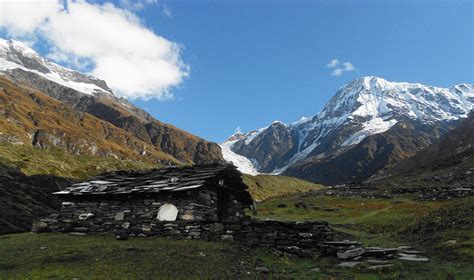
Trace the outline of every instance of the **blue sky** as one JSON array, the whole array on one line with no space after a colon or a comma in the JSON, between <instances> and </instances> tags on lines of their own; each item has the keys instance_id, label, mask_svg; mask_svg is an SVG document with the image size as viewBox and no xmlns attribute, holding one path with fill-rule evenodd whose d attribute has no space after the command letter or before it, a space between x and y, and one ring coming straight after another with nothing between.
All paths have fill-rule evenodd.
<instances>
[{"instance_id":1,"label":"blue sky","mask_svg":"<svg viewBox=\"0 0 474 280\"><path fill-rule=\"evenodd\" d=\"M447 87L457 83L473 83L473 1L194 1L177 1L155 2L140 9L132 10L147 28L182 47L180 56L183 63L189 66L189 72L176 87L171 88L174 97L166 102L153 99L132 101L137 105L145 109L161 121L172 124L206 139L218 142L225 140L239 126L244 132L265 126L275 120L290 122L316 114L341 86L359 76L374 75L393 81L419 82L431 85ZM326 65L335 57L341 62L349 62L355 67L355 71L348 71L339 76L334 76ZM123 8L123 1L114 4Z\"/></svg>"}]
</instances>

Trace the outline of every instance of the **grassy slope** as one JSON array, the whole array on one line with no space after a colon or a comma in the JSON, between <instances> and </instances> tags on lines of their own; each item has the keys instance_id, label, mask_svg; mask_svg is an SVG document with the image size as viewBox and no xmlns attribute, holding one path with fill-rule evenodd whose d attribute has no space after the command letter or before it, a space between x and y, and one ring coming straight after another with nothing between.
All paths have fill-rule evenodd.
<instances>
[{"instance_id":1,"label":"grassy slope","mask_svg":"<svg viewBox=\"0 0 474 280\"><path fill-rule=\"evenodd\" d=\"M252 195L256 200L260 201L272 196L282 195L287 194L298 192L302 192L312 190L319 190L322 186L303 180L292 177L281 176L265 175L261 175L253 176L244 174L243 178L245 184L249 185L249 190Z\"/></svg>"},{"instance_id":2,"label":"grassy slope","mask_svg":"<svg viewBox=\"0 0 474 280\"><path fill-rule=\"evenodd\" d=\"M70 279L74 278L87 279L223 279L262 278L262 275L255 271L255 267L264 266L271 270L273 278L310 279L443 279L448 271L453 276L464 276L455 279L470 279L474 274L471 268L465 265L446 262L431 262L427 264L419 264L396 262L394 269L380 271L370 271L363 267L352 269L344 269L335 267L339 262L333 258L309 259L291 258L284 256L278 256L265 249L251 249L243 251L233 244L196 241L178 241L159 238L134 238L127 241L117 241L111 236L73 236L65 234L25 234L20 234L0 236L0 279ZM310 271L314 268L320 268L320 272Z\"/></svg>"},{"instance_id":3,"label":"grassy slope","mask_svg":"<svg viewBox=\"0 0 474 280\"><path fill-rule=\"evenodd\" d=\"M42 174L47 174L75 179L83 179L106 171L130 169L149 169L157 166L150 163L128 160L121 160L113 158L105 158L83 155L72 155L60 150L44 149L23 145L14 145L6 143L0 143L0 163L17 166L21 171L27 175Z\"/></svg>"}]
</instances>

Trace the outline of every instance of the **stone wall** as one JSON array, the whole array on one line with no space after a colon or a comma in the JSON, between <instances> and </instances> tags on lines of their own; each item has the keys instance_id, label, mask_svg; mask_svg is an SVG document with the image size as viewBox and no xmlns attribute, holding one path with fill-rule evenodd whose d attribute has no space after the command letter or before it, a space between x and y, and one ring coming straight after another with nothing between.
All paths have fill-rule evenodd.
<instances>
[{"instance_id":1,"label":"stone wall","mask_svg":"<svg viewBox=\"0 0 474 280\"><path fill-rule=\"evenodd\" d=\"M264 221L253 220L246 216L241 203L231 194L220 194L210 188L179 195L173 195L162 197L135 199L107 199L94 201L87 199L63 202L61 212L33 224L32 231L37 232L49 231L62 232L73 232L77 234L90 234L111 233L116 234L118 238L157 236L176 239L198 239L212 241L224 240L236 242L250 246L262 246L271 247L287 251L296 250L299 254L307 249L315 248L324 241L332 240L332 232L326 222L306 222L302 223L294 222ZM177 206L177 220L159 221L158 216L161 207L166 204Z\"/></svg>"},{"instance_id":2,"label":"stone wall","mask_svg":"<svg viewBox=\"0 0 474 280\"><path fill-rule=\"evenodd\" d=\"M117 223L112 227L108 225L100 228L80 226L76 224L73 226L63 220L51 218L44 219L37 223L42 223L47 226L42 227L37 225L36 231L46 231L73 232L76 234L92 234L102 232L112 232L116 234L118 239L126 239L129 237L138 237L157 236L174 239L198 239L208 241L228 241L252 247L262 246L269 247L303 256L309 256L325 242L333 240L333 234L327 222L293 222L246 220L238 222L185 221L181 220L172 222L144 221L137 222L129 220Z\"/></svg>"},{"instance_id":3,"label":"stone wall","mask_svg":"<svg viewBox=\"0 0 474 280\"><path fill-rule=\"evenodd\" d=\"M61 211L58 215L54 215L52 219L48 219L50 224L50 230L68 232L88 232L95 233L116 231L122 229L132 229L137 232L142 228L147 229L155 223L160 222L158 215L163 205L170 205L177 208L177 218L170 221L178 220L191 222L195 221L218 222L216 221L231 222L237 222L245 218L244 210L242 204L231 194L226 196L225 199L218 197L218 193L212 189L201 189L196 191L181 192L164 196L149 198L140 198L118 199L108 198L100 199L82 198L78 197L62 203Z\"/></svg>"}]
</instances>

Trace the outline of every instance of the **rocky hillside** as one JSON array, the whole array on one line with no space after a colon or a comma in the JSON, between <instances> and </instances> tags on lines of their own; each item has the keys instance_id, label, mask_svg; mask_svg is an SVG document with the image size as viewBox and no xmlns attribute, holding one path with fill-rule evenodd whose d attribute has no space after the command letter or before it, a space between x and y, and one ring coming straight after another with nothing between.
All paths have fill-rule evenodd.
<instances>
[{"instance_id":1,"label":"rocky hillside","mask_svg":"<svg viewBox=\"0 0 474 280\"><path fill-rule=\"evenodd\" d=\"M367 180L371 183L381 185L385 184L394 185L402 185L401 182L408 188L413 187L422 187L427 188L440 186L458 188L460 187L473 189L474 183L474 113L471 113L469 117L463 121L460 125L448 133L436 143L422 150L415 155L402 161L390 168L382 170Z\"/></svg>"},{"instance_id":2,"label":"rocky hillside","mask_svg":"<svg viewBox=\"0 0 474 280\"><path fill-rule=\"evenodd\" d=\"M105 82L58 65L42 57L33 50L18 42L0 39L0 73L3 93L0 93L5 102L1 104L1 121L9 124L1 127L3 141L33 145L47 148L54 146L75 154L85 154L150 160L162 163L170 162L184 164L197 163L201 164L222 161L221 149L217 144L209 142L170 125L160 122L147 113L121 98L116 97Z\"/></svg>"},{"instance_id":3,"label":"rocky hillside","mask_svg":"<svg viewBox=\"0 0 474 280\"><path fill-rule=\"evenodd\" d=\"M30 145L43 148L61 148L72 154L86 154L104 157L126 158L145 161L150 161L159 159L178 162L175 158L159 150L150 148L145 153L145 148L151 145L128 132L108 122L102 120L90 114L76 111L73 107L48 96L37 90L18 86L9 80L0 76L0 140L19 145Z\"/></svg>"},{"instance_id":4,"label":"rocky hillside","mask_svg":"<svg viewBox=\"0 0 474 280\"><path fill-rule=\"evenodd\" d=\"M474 103L474 86L466 84L457 85L450 88L440 88L418 84L390 82L378 77L362 77L351 82L340 89L319 114L309 118L304 118L296 123L286 124L277 121L267 127L234 137L221 145L231 152L224 153L225 159L233 161L237 155L247 158L256 172L271 173L290 175L325 183L342 183L366 178L382 167L407 157L430 144L459 119L466 118ZM363 141L369 136L382 134L391 130L395 129L385 135ZM350 170L349 174L341 177L338 169Z\"/></svg>"},{"instance_id":5,"label":"rocky hillside","mask_svg":"<svg viewBox=\"0 0 474 280\"><path fill-rule=\"evenodd\" d=\"M401 160L414 155L421 149L426 147L433 143L450 128L449 126L425 125L414 122L404 121L396 124L390 129L385 132L368 136L359 143L354 146L324 158L310 157L289 167L285 172L285 174L328 185L351 182L360 182L366 179L381 169L392 166Z\"/></svg>"},{"instance_id":6,"label":"rocky hillside","mask_svg":"<svg viewBox=\"0 0 474 280\"><path fill-rule=\"evenodd\" d=\"M52 192L60 190L70 185L68 180L62 178L46 175L26 176L14 167L4 165L0 164L0 211L2 214L0 217L0 234L26 231L30 229L32 222L56 212L60 207L60 202L50 195Z\"/></svg>"}]
</instances>

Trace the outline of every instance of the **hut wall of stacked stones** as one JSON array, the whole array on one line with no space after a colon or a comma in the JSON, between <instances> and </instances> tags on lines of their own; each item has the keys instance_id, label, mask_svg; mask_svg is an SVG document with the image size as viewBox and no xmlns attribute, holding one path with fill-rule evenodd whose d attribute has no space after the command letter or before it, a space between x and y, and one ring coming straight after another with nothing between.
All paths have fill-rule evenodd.
<instances>
[{"instance_id":1,"label":"hut wall of stacked stones","mask_svg":"<svg viewBox=\"0 0 474 280\"><path fill-rule=\"evenodd\" d=\"M99 199L75 199L71 201L63 201L60 213L55 217L58 222L57 228L52 225L51 230L59 230L65 232L92 232L97 233L118 231L122 229L137 233L145 233L150 231L150 227L169 222L180 221L185 222L237 222L245 218L244 206L231 194L228 200L219 200L217 191L210 189L199 189L197 190L157 197L129 197L115 199L111 198ZM220 213L219 208L224 208Z\"/></svg>"}]
</instances>

